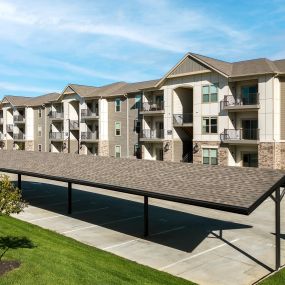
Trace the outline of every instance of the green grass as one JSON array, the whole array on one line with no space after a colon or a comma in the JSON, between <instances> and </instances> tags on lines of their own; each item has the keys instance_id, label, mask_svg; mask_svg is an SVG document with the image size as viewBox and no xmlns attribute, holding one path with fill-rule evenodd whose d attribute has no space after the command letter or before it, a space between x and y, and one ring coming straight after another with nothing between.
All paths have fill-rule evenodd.
<instances>
[{"instance_id":1,"label":"green grass","mask_svg":"<svg viewBox=\"0 0 285 285\"><path fill-rule=\"evenodd\" d=\"M261 284L259 285L281 285L285 284L285 269L283 269L281 270L273 275L272 275L263 281L259 283Z\"/></svg>"},{"instance_id":2,"label":"green grass","mask_svg":"<svg viewBox=\"0 0 285 285\"><path fill-rule=\"evenodd\" d=\"M0 277L0 284L19 284L23 285L28 284L66 284L70 285L75 284L100 284L104 285L111 284L153 284L170 284L189 285L193 283L130 261L120 257L89 246L58 234L10 217L0 216L0 237L7 236L26 237L34 244L34 248L20 248L8 250L3 260L19 260L21 264L20 268L13 270Z\"/></svg>"}]
</instances>

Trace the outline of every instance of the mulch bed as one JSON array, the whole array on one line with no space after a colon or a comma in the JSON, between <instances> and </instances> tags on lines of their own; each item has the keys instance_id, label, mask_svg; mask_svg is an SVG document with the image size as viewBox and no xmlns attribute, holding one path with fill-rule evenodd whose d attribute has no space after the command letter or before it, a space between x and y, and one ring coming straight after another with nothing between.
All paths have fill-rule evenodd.
<instances>
[{"instance_id":1,"label":"mulch bed","mask_svg":"<svg viewBox=\"0 0 285 285\"><path fill-rule=\"evenodd\" d=\"M13 261L0 261L0 276L10 271L19 267L20 266L20 262L15 260L11 260Z\"/></svg>"}]
</instances>

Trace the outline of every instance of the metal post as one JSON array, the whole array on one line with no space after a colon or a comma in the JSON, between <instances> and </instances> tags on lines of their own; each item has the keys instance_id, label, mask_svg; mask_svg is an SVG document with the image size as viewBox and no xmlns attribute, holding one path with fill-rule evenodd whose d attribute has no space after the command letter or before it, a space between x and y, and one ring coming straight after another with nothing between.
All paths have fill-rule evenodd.
<instances>
[{"instance_id":1,"label":"metal post","mask_svg":"<svg viewBox=\"0 0 285 285\"><path fill-rule=\"evenodd\" d=\"M21 191L22 187L21 174L18 174L18 187Z\"/></svg>"},{"instance_id":2,"label":"metal post","mask_svg":"<svg viewBox=\"0 0 285 285\"><path fill-rule=\"evenodd\" d=\"M70 182L68 182L68 214L71 214L72 212L72 183Z\"/></svg>"},{"instance_id":3,"label":"metal post","mask_svg":"<svg viewBox=\"0 0 285 285\"><path fill-rule=\"evenodd\" d=\"M275 194L275 234L276 254L276 268L275 268L277 271L280 267L281 260L280 245L280 199L280 188L277 188Z\"/></svg>"},{"instance_id":4,"label":"metal post","mask_svg":"<svg viewBox=\"0 0 285 285\"><path fill-rule=\"evenodd\" d=\"M144 196L144 235L146 238L149 234L149 229L148 214L148 196Z\"/></svg>"}]
</instances>

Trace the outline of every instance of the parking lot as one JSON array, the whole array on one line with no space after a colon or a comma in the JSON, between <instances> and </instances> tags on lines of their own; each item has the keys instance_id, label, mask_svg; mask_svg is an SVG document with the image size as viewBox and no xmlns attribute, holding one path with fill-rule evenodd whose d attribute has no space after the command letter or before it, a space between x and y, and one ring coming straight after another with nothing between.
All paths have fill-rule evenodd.
<instances>
[{"instance_id":1,"label":"parking lot","mask_svg":"<svg viewBox=\"0 0 285 285\"><path fill-rule=\"evenodd\" d=\"M150 235L146 240L143 236L143 198L136 196L82 186L73 185L73 211L72 215L67 215L67 192L66 183L55 182L23 176L23 196L30 206L23 212L15 217L57 232L96 247L148 266L165 271L200 284L251 284L269 273L275 265L274 232L274 203L268 198L251 216L245 216L158 200L150 199L149 217L150 225ZM285 260L285 249L282 241L282 265ZM283 200L281 217L284 217ZM282 233L284 233L284 221L282 221ZM12 179L17 178L11 174Z\"/></svg>"}]
</instances>

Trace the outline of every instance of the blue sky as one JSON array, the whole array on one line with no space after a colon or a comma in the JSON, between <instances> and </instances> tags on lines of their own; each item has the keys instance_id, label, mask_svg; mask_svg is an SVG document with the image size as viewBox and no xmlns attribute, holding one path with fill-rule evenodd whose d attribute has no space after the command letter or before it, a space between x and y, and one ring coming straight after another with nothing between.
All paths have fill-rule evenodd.
<instances>
[{"instance_id":1,"label":"blue sky","mask_svg":"<svg viewBox=\"0 0 285 285\"><path fill-rule=\"evenodd\" d=\"M218 1L166 0L111 0L107 1L77 0L36 1L28 0L0 0L0 97L8 94L15 95L35 96L55 91L61 92L68 83L74 83L98 86L116 81L133 82L159 78L175 65L186 52L190 51L229 61L235 61L263 57L272 59L285 58L285 6L283 0L258 0L242 1L222 0Z\"/></svg>"}]
</instances>

